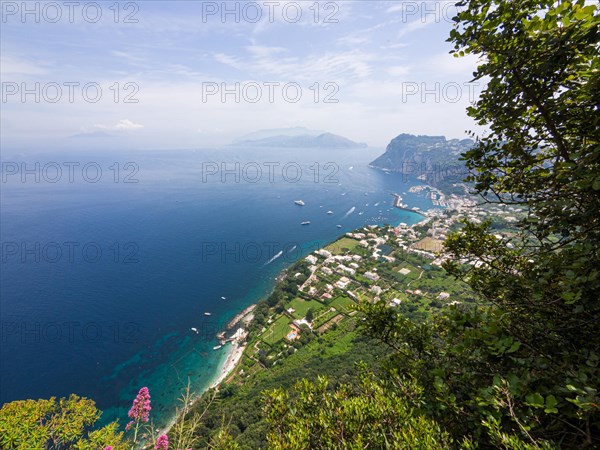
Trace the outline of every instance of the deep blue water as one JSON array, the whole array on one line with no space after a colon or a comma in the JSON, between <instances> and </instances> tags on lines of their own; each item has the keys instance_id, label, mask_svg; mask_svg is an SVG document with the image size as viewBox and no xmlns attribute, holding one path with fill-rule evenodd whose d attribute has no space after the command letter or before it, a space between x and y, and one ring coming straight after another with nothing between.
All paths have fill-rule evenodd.
<instances>
[{"instance_id":1,"label":"deep blue water","mask_svg":"<svg viewBox=\"0 0 600 450\"><path fill-rule=\"evenodd\" d=\"M431 207L423 195L409 194L407 189L418 182L368 168L368 163L383 151L375 149L316 151L228 149L141 153L111 152L101 155L63 154L4 157L3 163L27 161L29 169L40 162L40 181L30 174L22 184L18 175L6 176L1 185L0 237L2 244L0 287L1 346L0 351L0 404L17 399L65 396L72 392L95 399L107 419L121 417L122 423L136 391L144 385L150 388L155 419L160 423L173 414L175 401L189 377L194 388L201 389L210 382L223 358L224 350L214 351L215 333L239 311L269 292L280 269L344 232L366 224L421 221L420 215L393 208L391 192L403 193L408 206ZM41 173L47 163L79 162L71 184L65 171L55 184L48 181L57 176L51 164ZM92 184L93 169L84 180L80 168L91 161L103 170L101 179ZM124 176L134 171L126 162L135 162L137 183L123 183ZM234 170L223 178L221 163ZM280 163L273 168L271 180L266 163ZM300 198L307 204L303 208L292 203ZM255 170L258 165L264 171L260 177Z\"/></svg>"}]
</instances>

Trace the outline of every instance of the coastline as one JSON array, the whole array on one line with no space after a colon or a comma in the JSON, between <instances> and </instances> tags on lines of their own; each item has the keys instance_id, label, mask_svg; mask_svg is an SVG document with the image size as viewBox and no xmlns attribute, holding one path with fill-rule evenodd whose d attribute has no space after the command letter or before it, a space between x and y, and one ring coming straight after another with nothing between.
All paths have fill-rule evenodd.
<instances>
[{"instance_id":1,"label":"coastline","mask_svg":"<svg viewBox=\"0 0 600 450\"><path fill-rule=\"evenodd\" d=\"M205 393L211 390L219 388L220 384L233 374L242 358L247 346L246 340L247 332L245 328L251 321L253 317L253 311L256 307L258 303L253 303L234 316L228 323L225 330L218 333L217 337L221 345L225 345L230 344L227 354L211 382L203 389L196 394L191 400L188 408L192 407ZM160 433L167 434L171 429L181 418L182 413L174 415L172 420ZM242 323L237 332L244 331L241 338L232 337L228 338L225 337L227 333ZM422 220L411 225L413 227L427 222L431 219L422 212L406 209L407 212L415 213L424 216ZM275 278L276 284L281 282L285 278L286 274L287 268L283 268ZM332 241L333 242L343 237L345 232Z\"/></svg>"},{"instance_id":2,"label":"coastline","mask_svg":"<svg viewBox=\"0 0 600 450\"><path fill-rule=\"evenodd\" d=\"M228 323L227 328L226 326L226 331L228 331L234 327L241 322L245 322L248 320L244 320L254 309L257 305L256 303L249 306L239 313L234 316Z\"/></svg>"},{"instance_id":3,"label":"coastline","mask_svg":"<svg viewBox=\"0 0 600 450\"><path fill-rule=\"evenodd\" d=\"M219 385L231 375L235 370L242 357L247 345L245 341L248 332L242 326L231 338L225 338L226 333L241 323L246 326L253 318L252 312L257 305L255 303L250 305L231 319L228 324L225 331L218 333L217 336L222 345L230 344L226 351L226 355L219 367L218 371L207 385L201 390L196 393L187 407L190 408L207 392L214 389L218 389ZM160 434L168 434L176 423L181 419L182 411L177 414L176 413L166 426L160 430ZM239 333L240 329L243 332Z\"/></svg>"},{"instance_id":4,"label":"coastline","mask_svg":"<svg viewBox=\"0 0 600 450\"><path fill-rule=\"evenodd\" d=\"M215 389L234 371L238 364L246 348L246 343L239 343L236 341L232 341L227 356L223 365L219 373L216 378L213 382L209 389Z\"/></svg>"},{"instance_id":5,"label":"coastline","mask_svg":"<svg viewBox=\"0 0 600 450\"><path fill-rule=\"evenodd\" d=\"M247 346L246 340L248 336L248 332L245 327L250 323L254 316L253 311L257 305L256 303L247 307L241 312L235 315L233 319L229 322L225 331L221 332L217 335L222 345L231 344L226 358L210 388L215 389L235 370ZM225 339L225 334L238 326L233 336Z\"/></svg>"}]
</instances>

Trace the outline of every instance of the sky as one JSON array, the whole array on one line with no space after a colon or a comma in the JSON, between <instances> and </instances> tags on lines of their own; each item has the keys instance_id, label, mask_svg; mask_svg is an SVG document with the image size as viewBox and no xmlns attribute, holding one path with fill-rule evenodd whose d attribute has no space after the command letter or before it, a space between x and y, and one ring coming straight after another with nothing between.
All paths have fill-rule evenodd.
<instances>
[{"instance_id":1,"label":"sky","mask_svg":"<svg viewBox=\"0 0 600 450\"><path fill-rule=\"evenodd\" d=\"M474 57L455 58L449 53L453 46L447 40L455 11L452 2L374 1L312 1L206 2L193 1L84 2L41 2L1 1L1 142L3 151L52 150L63 148L122 148L141 149L204 148L224 146L242 135L259 130L300 126L331 132L374 147L383 147L399 133L442 135L452 138L464 138L466 130L479 131L464 111L482 89L482 82L470 83L477 61Z\"/></svg>"}]
</instances>

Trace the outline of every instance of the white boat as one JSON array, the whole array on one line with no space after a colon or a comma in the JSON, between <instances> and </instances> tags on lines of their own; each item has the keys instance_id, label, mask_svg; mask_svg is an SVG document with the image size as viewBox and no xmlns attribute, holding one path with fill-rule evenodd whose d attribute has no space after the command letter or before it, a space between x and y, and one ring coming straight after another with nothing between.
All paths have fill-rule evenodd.
<instances>
[{"instance_id":1,"label":"white boat","mask_svg":"<svg viewBox=\"0 0 600 450\"><path fill-rule=\"evenodd\" d=\"M337 227L337 228L341 228L343 226L338 224Z\"/></svg>"},{"instance_id":2,"label":"white boat","mask_svg":"<svg viewBox=\"0 0 600 450\"><path fill-rule=\"evenodd\" d=\"M333 214L333 211L329 210L328 212L327 210L327 214L329 214L329 215Z\"/></svg>"},{"instance_id":3,"label":"white boat","mask_svg":"<svg viewBox=\"0 0 600 450\"><path fill-rule=\"evenodd\" d=\"M303 206L305 205L305 202L302 200L295 200L294 202L296 205Z\"/></svg>"},{"instance_id":4,"label":"white boat","mask_svg":"<svg viewBox=\"0 0 600 450\"><path fill-rule=\"evenodd\" d=\"M226 300L226 297L222 296L221 298L222 300Z\"/></svg>"},{"instance_id":5,"label":"white boat","mask_svg":"<svg viewBox=\"0 0 600 450\"><path fill-rule=\"evenodd\" d=\"M216 345L218 346L214 346L213 349L213 350L217 350L221 348L223 346L221 345Z\"/></svg>"},{"instance_id":6,"label":"white boat","mask_svg":"<svg viewBox=\"0 0 600 450\"><path fill-rule=\"evenodd\" d=\"M191 330L193 331L197 334L198 334L198 330L196 328L192 327Z\"/></svg>"},{"instance_id":7,"label":"white boat","mask_svg":"<svg viewBox=\"0 0 600 450\"><path fill-rule=\"evenodd\" d=\"M209 312L205 312L204 315L207 316L211 316L211 313Z\"/></svg>"},{"instance_id":8,"label":"white boat","mask_svg":"<svg viewBox=\"0 0 600 450\"><path fill-rule=\"evenodd\" d=\"M301 225L308 225L312 222L308 221L303 221L305 222L301 222Z\"/></svg>"}]
</instances>

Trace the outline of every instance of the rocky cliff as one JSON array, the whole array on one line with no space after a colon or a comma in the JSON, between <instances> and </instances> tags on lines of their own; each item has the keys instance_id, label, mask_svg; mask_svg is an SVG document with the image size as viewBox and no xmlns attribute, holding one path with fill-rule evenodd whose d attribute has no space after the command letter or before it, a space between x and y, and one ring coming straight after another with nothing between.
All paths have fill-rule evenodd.
<instances>
[{"instance_id":1,"label":"rocky cliff","mask_svg":"<svg viewBox=\"0 0 600 450\"><path fill-rule=\"evenodd\" d=\"M409 176L420 177L431 184L437 185L442 181L451 178L458 182L465 176L466 169L463 163L459 160L460 154L467 150L475 143L469 139L456 139L446 140L445 136L417 136L409 134L400 134L389 143L385 152L371 163L372 167Z\"/></svg>"}]
</instances>

